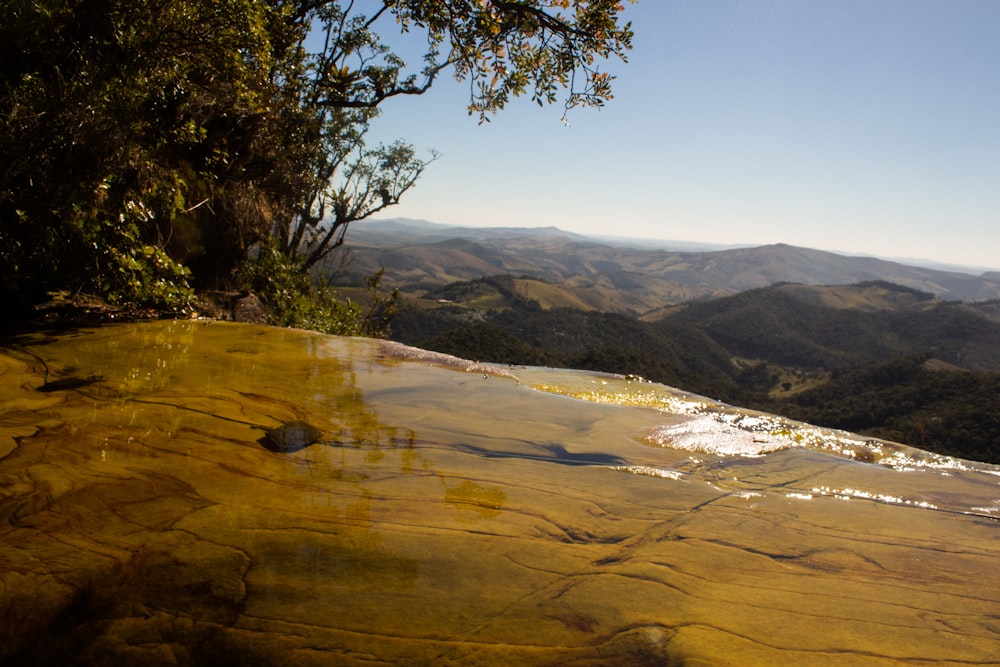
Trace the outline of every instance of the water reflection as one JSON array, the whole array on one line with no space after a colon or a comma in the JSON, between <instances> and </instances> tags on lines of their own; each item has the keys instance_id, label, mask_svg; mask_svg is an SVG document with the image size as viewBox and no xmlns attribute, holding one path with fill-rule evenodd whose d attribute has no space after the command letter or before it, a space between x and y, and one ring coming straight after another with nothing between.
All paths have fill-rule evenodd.
<instances>
[{"instance_id":1,"label":"water reflection","mask_svg":"<svg viewBox=\"0 0 1000 667\"><path fill-rule=\"evenodd\" d=\"M996 469L741 411L646 382L549 369L496 369L382 343L223 323L163 322L85 330L61 338L23 337L0 351L0 662L18 664L102 663L409 664L725 664L874 665L988 663L1000 660L999 478ZM266 435L291 424L286 447L262 447Z\"/></svg>"}]
</instances>

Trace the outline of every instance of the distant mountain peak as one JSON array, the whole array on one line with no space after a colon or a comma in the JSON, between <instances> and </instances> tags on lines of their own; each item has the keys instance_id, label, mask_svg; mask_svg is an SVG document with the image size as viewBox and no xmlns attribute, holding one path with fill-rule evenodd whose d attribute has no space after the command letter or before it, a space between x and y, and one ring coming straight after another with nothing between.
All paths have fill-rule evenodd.
<instances>
[{"instance_id":1,"label":"distant mountain peak","mask_svg":"<svg viewBox=\"0 0 1000 667\"><path fill-rule=\"evenodd\" d=\"M782 242L767 245L694 251L651 245L638 239L630 245L626 239L580 235L554 226L532 227L461 227L405 218L370 220L351 229L352 259L358 272L387 268L386 279L398 285L430 285L503 273L532 276L557 284L572 280L588 282L606 291L602 299L614 300L616 291L630 310L640 307L657 308L697 298L711 298L785 282L809 285L844 285L881 280L949 300L976 301L1000 299L1000 271L981 275L915 266L869 256L857 256L797 246ZM462 261L462 272L456 273L454 252L460 248L470 256ZM386 255L386 249L411 249L398 255ZM643 276L641 281L621 279L623 275ZM413 248L421 247L416 267Z\"/></svg>"}]
</instances>

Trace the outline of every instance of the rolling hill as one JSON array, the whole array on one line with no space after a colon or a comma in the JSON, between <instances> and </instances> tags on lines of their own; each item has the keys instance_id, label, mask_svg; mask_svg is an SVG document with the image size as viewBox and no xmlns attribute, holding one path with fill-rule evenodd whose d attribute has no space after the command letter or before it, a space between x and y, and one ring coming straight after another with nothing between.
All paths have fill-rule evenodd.
<instances>
[{"instance_id":1,"label":"rolling hill","mask_svg":"<svg viewBox=\"0 0 1000 667\"><path fill-rule=\"evenodd\" d=\"M656 322L580 307L544 308L527 294L524 283L507 275L454 284L436 292L443 302L432 307L404 306L393 326L393 338L416 346L482 361L577 368L640 376L728 402L837 428L842 428L979 460L1000 462L1000 327L997 318L998 302L966 303L942 300L928 293L880 281L832 287L782 283L721 298L684 303Z\"/></svg>"},{"instance_id":2,"label":"rolling hill","mask_svg":"<svg viewBox=\"0 0 1000 667\"><path fill-rule=\"evenodd\" d=\"M471 359L504 363L569 367L640 376L737 405L898 441L947 454L1000 463L1000 272L974 273L916 266L870 257L856 257L780 244L750 248L673 248L669 245L589 238L555 229L474 229L405 221L375 221L351 231L350 264L334 278L344 288L385 267L385 283L401 290L404 304L392 326L394 340Z\"/></svg>"},{"instance_id":3,"label":"rolling hill","mask_svg":"<svg viewBox=\"0 0 1000 667\"><path fill-rule=\"evenodd\" d=\"M784 282L808 285L843 285L872 281L884 281L926 292L944 300L981 301L1000 298L1000 279L994 271L980 275L919 267L871 257L854 257L782 244L700 251L674 250L664 247L633 247L593 239L552 228L465 228L397 220L393 221L368 221L351 228L347 262L333 279L339 284L351 284L385 267L385 282L411 296L422 297L449 283L505 274L553 285L539 302L592 304L592 308L658 320L662 308L694 300L720 297Z\"/></svg>"}]
</instances>

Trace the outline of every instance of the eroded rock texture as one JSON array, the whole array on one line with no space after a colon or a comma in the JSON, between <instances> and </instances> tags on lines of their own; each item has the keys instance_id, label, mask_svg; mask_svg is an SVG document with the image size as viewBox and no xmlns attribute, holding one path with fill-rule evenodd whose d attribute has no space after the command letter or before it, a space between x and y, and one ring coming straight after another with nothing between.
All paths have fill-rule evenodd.
<instances>
[{"instance_id":1,"label":"eroded rock texture","mask_svg":"<svg viewBox=\"0 0 1000 667\"><path fill-rule=\"evenodd\" d=\"M718 405L697 417L668 410L673 394L664 387L581 373L465 366L367 341L236 324L185 322L122 325L7 341L0 360L0 664L233 665L429 664L614 665L965 665L1000 664L1000 477L992 467L928 458L913 450L781 426ZM745 440L768 443L757 456L733 456L717 447L727 428L741 429ZM287 446L262 447L272 432ZM704 428L705 413L724 427Z\"/></svg>"}]
</instances>

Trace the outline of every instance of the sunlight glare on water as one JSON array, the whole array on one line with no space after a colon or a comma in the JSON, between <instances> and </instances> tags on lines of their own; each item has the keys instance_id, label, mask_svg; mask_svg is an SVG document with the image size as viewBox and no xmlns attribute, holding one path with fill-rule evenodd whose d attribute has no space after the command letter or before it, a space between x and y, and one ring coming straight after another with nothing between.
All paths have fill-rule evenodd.
<instances>
[{"instance_id":1,"label":"sunlight glare on water","mask_svg":"<svg viewBox=\"0 0 1000 667\"><path fill-rule=\"evenodd\" d=\"M634 378L550 369L476 364L391 343L226 323L156 322L22 336L0 347L0 635L0 663L233 664L638 664L841 665L986 664L1000 662L999 479L995 468L739 409Z\"/></svg>"}]
</instances>

